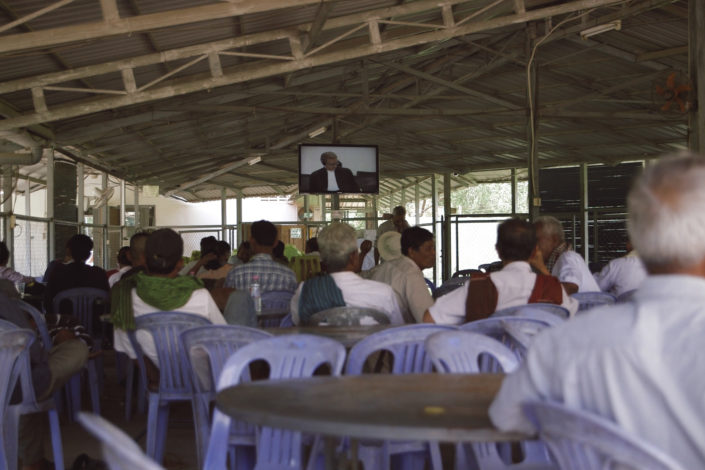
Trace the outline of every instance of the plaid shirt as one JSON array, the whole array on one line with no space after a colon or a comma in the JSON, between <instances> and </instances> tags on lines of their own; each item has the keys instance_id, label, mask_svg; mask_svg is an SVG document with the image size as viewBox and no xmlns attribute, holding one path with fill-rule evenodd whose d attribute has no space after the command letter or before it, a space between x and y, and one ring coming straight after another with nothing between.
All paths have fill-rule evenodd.
<instances>
[{"instance_id":1,"label":"plaid shirt","mask_svg":"<svg viewBox=\"0 0 705 470\"><path fill-rule=\"evenodd\" d=\"M259 276L259 283L261 287L261 292L267 292L277 290L289 291L294 292L297 287L297 281L295 273L290 269L282 264L272 260L271 256L267 254L257 254L251 258L249 262L232 268L228 274L225 281L224 286L241 290L248 290L253 280L253 276Z\"/></svg>"}]
</instances>

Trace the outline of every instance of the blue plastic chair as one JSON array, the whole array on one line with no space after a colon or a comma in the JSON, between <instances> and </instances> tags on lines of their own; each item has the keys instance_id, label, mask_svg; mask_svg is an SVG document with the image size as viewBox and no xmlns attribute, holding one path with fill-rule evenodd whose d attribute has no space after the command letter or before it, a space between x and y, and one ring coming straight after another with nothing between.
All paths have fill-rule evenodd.
<instances>
[{"instance_id":1,"label":"blue plastic chair","mask_svg":"<svg viewBox=\"0 0 705 470\"><path fill-rule=\"evenodd\" d=\"M199 467L202 467L208 446L210 431L210 405L214 402L216 386L225 362L236 351L242 347L253 342L271 337L271 334L262 330L236 325L209 325L186 330L181 333L182 353L186 366L190 371L194 390L192 406L194 410ZM232 446L246 446L254 448L255 442L255 428L247 423L235 421L232 426L229 441ZM236 448L236 453L240 458L235 459L237 463L250 457L246 452L237 452L241 449ZM246 464L238 468L252 468ZM197 374L198 370L208 372ZM207 383L203 383L204 378L208 378Z\"/></svg>"},{"instance_id":2,"label":"blue plastic chair","mask_svg":"<svg viewBox=\"0 0 705 470\"><path fill-rule=\"evenodd\" d=\"M64 470L62 441L58 415L53 398L37 401L32 380L29 350L20 353L17 364L22 392L22 403L10 406L3 422L6 433L4 442L6 457L10 469L15 469L18 458L18 448L19 422L20 416L24 414L48 412L55 470ZM19 328L16 324L5 320L0 320L0 332L9 331L32 331ZM32 342L36 336L32 333ZM29 348L31 341L25 345Z\"/></svg>"},{"instance_id":3,"label":"blue plastic chair","mask_svg":"<svg viewBox=\"0 0 705 470\"><path fill-rule=\"evenodd\" d=\"M550 326L558 326L564 323L566 319L540 308L535 308L531 306L527 306L518 310L515 315L517 317L528 318L540 321ZM492 316L489 318L497 318Z\"/></svg>"},{"instance_id":4,"label":"blue plastic chair","mask_svg":"<svg viewBox=\"0 0 705 470\"><path fill-rule=\"evenodd\" d=\"M424 280L431 292L432 297L436 298L435 293L437 289L435 285L430 279L426 278L424 278Z\"/></svg>"},{"instance_id":5,"label":"blue plastic chair","mask_svg":"<svg viewBox=\"0 0 705 470\"><path fill-rule=\"evenodd\" d=\"M337 376L341 373L345 358L345 349L342 344L328 338L304 334L286 335L260 340L239 349L228 359L218 380L217 391L236 385L249 379L244 373L252 362L262 360L269 365L270 374L269 379L285 379L309 377L323 364L329 364L332 375ZM302 454L301 450L302 438L301 432L262 427L258 430L257 447L256 470L272 469L295 469L302 467ZM225 469L229 431L233 420L216 407L214 412L210 438L204 468L209 469ZM312 451L311 460L318 456Z\"/></svg>"},{"instance_id":6,"label":"blue plastic chair","mask_svg":"<svg viewBox=\"0 0 705 470\"><path fill-rule=\"evenodd\" d=\"M262 305L262 311L272 313L277 312L288 313L290 309L290 302L295 292L287 291L276 291L272 291L264 292L261 297Z\"/></svg>"},{"instance_id":7,"label":"blue plastic chair","mask_svg":"<svg viewBox=\"0 0 705 470\"><path fill-rule=\"evenodd\" d=\"M47 328L44 316L35 308L31 305L18 299L11 299L22 311L31 316L37 328L38 333L45 350L47 351L51 350L53 344ZM68 411L69 418L72 420L81 407L81 374L79 373L72 377L66 385L64 389ZM91 397L92 409L95 414L100 414L100 394L98 382L98 374L94 358L87 361L85 368L88 375L88 386ZM54 397L58 406L61 401L58 392Z\"/></svg>"},{"instance_id":8,"label":"blue plastic chair","mask_svg":"<svg viewBox=\"0 0 705 470\"><path fill-rule=\"evenodd\" d=\"M163 468L143 453L138 444L120 429L105 419L98 415L83 412L79 412L77 418L80 423L95 437L100 441L103 458L107 464L110 470L132 470L136 469L145 470L164 470Z\"/></svg>"},{"instance_id":9,"label":"blue plastic chair","mask_svg":"<svg viewBox=\"0 0 705 470\"><path fill-rule=\"evenodd\" d=\"M644 470L684 470L682 466L659 449L620 428L617 424L599 416L579 409L574 409L558 403L533 401L523 405L524 412L537 428L540 437L547 445L559 468L573 470L586 470L608 468L628 468Z\"/></svg>"},{"instance_id":10,"label":"blue plastic chair","mask_svg":"<svg viewBox=\"0 0 705 470\"><path fill-rule=\"evenodd\" d=\"M541 310L555 315L563 319L568 319L570 314L566 308L559 305L548 303L533 303L510 307L495 311L492 315L493 317L500 316L507 316L514 315L523 310L528 308Z\"/></svg>"},{"instance_id":11,"label":"blue plastic chair","mask_svg":"<svg viewBox=\"0 0 705 470\"><path fill-rule=\"evenodd\" d=\"M571 296L579 302L578 312L583 312L590 309L601 306L614 304L616 302L616 298L611 294L604 292L579 292L571 295Z\"/></svg>"},{"instance_id":12,"label":"blue plastic chair","mask_svg":"<svg viewBox=\"0 0 705 470\"><path fill-rule=\"evenodd\" d=\"M136 329L127 333L137 357L143 390L148 394L148 412L146 453L158 463L162 462L166 437L169 413L169 403L175 401L192 401L192 387L189 370L184 367L179 334L187 329L211 324L208 318L193 314L180 312L158 312L135 317ZM149 332L154 341L159 363L159 385L157 391L150 391L146 374L145 359L136 335L137 330L145 330Z\"/></svg>"},{"instance_id":13,"label":"blue plastic chair","mask_svg":"<svg viewBox=\"0 0 705 470\"><path fill-rule=\"evenodd\" d=\"M347 375L359 375L363 373L363 369L366 361L372 354L383 351L388 351L392 356L393 362L391 370L391 374L426 373L432 372L432 364L426 353L424 345L426 338L432 334L442 331L455 330L454 326L426 324L416 324L387 329L370 335L356 343L349 352L345 371ZM438 442L418 442L362 441L359 450L359 455L366 468L388 467L390 457L395 454L410 453L416 453L404 456L404 467L412 466L411 460L418 456L418 452L429 452L433 469L442 469Z\"/></svg>"},{"instance_id":14,"label":"blue plastic chair","mask_svg":"<svg viewBox=\"0 0 705 470\"><path fill-rule=\"evenodd\" d=\"M488 372L485 365L487 356L492 357L492 362L500 367L492 372L502 371L506 373L513 371L518 367L519 361L513 351L497 340L483 334L466 330L436 333L426 340L426 349L438 373L473 373ZM468 468L468 453L474 456L476 467L482 470L496 470L521 467L506 463L501 457L495 442L485 443L456 444L456 468ZM554 469L545 448L539 442L523 442L522 447L525 457L520 465L534 469ZM490 323L500 323L505 320L498 319ZM473 323L485 322L485 319Z\"/></svg>"},{"instance_id":15,"label":"blue plastic chair","mask_svg":"<svg viewBox=\"0 0 705 470\"><path fill-rule=\"evenodd\" d=\"M630 302L634 296L638 289L634 289L621 293L616 299L616 303L623 303Z\"/></svg>"},{"instance_id":16,"label":"blue plastic chair","mask_svg":"<svg viewBox=\"0 0 705 470\"><path fill-rule=\"evenodd\" d=\"M62 302L71 302L71 314L76 317L81 324L94 339L94 352L100 352L103 338L102 327L96 329L94 323L94 309L100 305L104 305L105 313L109 312L109 292L96 288L80 287L59 292L54 298L52 303L54 313L59 313ZM89 381L98 383L98 389L102 390L104 370L102 357L100 354L89 361ZM72 418L80 408L81 398L80 376L71 379L69 383L71 398L69 417ZM96 408L97 401L92 394L94 412L100 414L99 404ZM90 367L94 369L92 373Z\"/></svg>"},{"instance_id":17,"label":"blue plastic chair","mask_svg":"<svg viewBox=\"0 0 705 470\"><path fill-rule=\"evenodd\" d=\"M531 342L534 336L543 329L552 326L548 322L537 319L517 315L515 316L492 317L471 322L466 323L460 326L460 329L488 336L501 343L513 352L517 361L522 361ZM494 361L490 360L486 360L483 365L483 372L500 372L504 367L497 368L498 364Z\"/></svg>"},{"instance_id":18,"label":"blue plastic chair","mask_svg":"<svg viewBox=\"0 0 705 470\"><path fill-rule=\"evenodd\" d=\"M438 298L454 290L459 288L469 281L469 278L465 277L455 277L447 280L440 286L435 290L434 294L434 298Z\"/></svg>"},{"instance_id":19,"label":"blue plastic chair","mask_svg":"<svg viewBox=\"0 0 705 470\"><path fill-rule=\"evenodd\" d=\"M3 385L0 389L0 424L10 420L6 417L12 413L8 407L10 399L18 382L19 375L22 368L20 362L22 353L26 354L35 337L34 332L28 329L15 329L10 328L0 331L0 380ZM12 439L16 439L16 430L15 436L11 437L13 431L5 426L0 426L0 470L8 470L16 467L16 455L10 450L13 446ZM9 457L14 456L14 460L10 461Z\"/></svg>"},{"instance_id":20,"label":"blue plastic chair","mask_svg":"<svg viewBox=\"0 0 705 470\"><path fill-rule=\"evenodd\" d=\"M287 315L282 318L279 325L278 326L283 328L286 327L294 327L293 321L292 318L291 313L287 313Z\"/></svg>"}]
</instances>

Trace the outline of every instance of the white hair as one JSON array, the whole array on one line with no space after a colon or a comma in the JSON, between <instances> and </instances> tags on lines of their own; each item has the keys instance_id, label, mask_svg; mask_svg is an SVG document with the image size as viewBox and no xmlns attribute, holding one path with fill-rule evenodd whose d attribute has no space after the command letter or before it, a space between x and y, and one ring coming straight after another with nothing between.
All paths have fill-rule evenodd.
<instances>
[{"instance_id":1,"label":"white hair","mask_svg":"<svg viewBox=\"0 0 705 470\"><path fill-rule=\"evenodd\" d=\"M542 233L547 236L557 236L559 240L564 241L564 233L561 222L556 218L552 216L540 216L533 220L534 226L541 225L542 229Z\"/></svg>"},{"instance_id":2,"label":"white hair","mask_svg":"<svg viewBox=\"0 0 705 470\"><path fill-rule=\"evenodd\" d=\"M705 258L705 157L685 152L663 156L654 164L647 167L642 175L637 179L628 196L628 216L627 225L631 242L647 267L685 268L700 262Z\"/></svg>"},{"instance_id":3,"label":"white hair","mask_svg":"<svg viewBox=\"0 0 705 470\"><path fill-rule=\"evenodd\" d=\"M350 225L338 222L335 222L322 229L318 235L318 241L321 260L326 265L329 272L335 272L342 271L348 263L350 255L358 249L355 231Z\"/></svg>"}]
</instances>

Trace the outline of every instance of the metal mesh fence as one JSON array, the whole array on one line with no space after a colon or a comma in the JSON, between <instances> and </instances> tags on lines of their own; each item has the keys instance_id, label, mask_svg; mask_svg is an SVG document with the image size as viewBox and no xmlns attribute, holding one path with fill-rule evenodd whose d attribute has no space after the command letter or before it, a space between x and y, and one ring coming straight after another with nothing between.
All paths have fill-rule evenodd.
<instances>
[{"instance_id":1,"label":"metal mesh fence","mask_svg":"<svg viewBox=\"0 0 705 470\"><path fill-rule=\"evenodd\" d=\"M16 220L16 224L14 232L14 252L12 253L14 262L14 269L23 274L35 277L43 275L48 263L48 233L49 223L44 221L36 221L24 219L18 215Z\"/></svg>"}]
</instances>

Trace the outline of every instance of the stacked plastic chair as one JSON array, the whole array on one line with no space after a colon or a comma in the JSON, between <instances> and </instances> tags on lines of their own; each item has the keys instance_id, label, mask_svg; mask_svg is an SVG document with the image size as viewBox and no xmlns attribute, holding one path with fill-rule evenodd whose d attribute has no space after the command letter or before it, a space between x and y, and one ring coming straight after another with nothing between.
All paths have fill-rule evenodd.
<instances>
[{"instance_id":1,"label":"stacked plastic chair","mask_svg":"<svg viewBox=\"0 0 705 470\"><path fill-rule=\"evenodd\" d=\"M137 357L143 390L148 396L148 412L146 454L159 463L162 463L167 430L170 403L176 401L185 401L192 402L191 372L184 365L181 349L180 333L190 328L212 324L207 318L198 315L180 312L158 312L135 317L136 329L127 333ZM154 340L159 364L159 382L157 390L150 390L146 372L145 358L135 333L140 330L146 330ZM194 411L194 422L196 416Z\"/></svg>"},{"instance_id":2,"label":"stacked plastic chair","mask_svg":"<svg viewBox=\"0 0 705 470\"><path fill-rule=\"evenodd\" d=\"M583 470L617 468L639 470L684 470L680 464L656 447L631 435L614 423L592 413L568 407L562 404L550 402L527 402L523 407L527 416L537 428L540 437L547 445L561 470Z\"/></svg>"},{"instance_id":3,"label":"stacked plastic chair","mask_svg":"<svg viewBox=\"0 0 705 470\"><path fill-rule=\"evenodd\" d=\"M322 365L329 364L332 376L341 375L345 357L345 349L342 344L328 338L304 334L298 335L286 335L260 340L243 347L234 353L227 361L220 376L217 387L218 392L230 386L235 386L248 378L243 374L252 362L263 360L269 365L270 374L269 379L287 379L309 377ZM276 469L294 469L302 467L302 432L262 427L258 430L255 470ZM215 408L204 469L225 469L228 451L228 442L232 420L228 415ZM310 459L315 459L317 454L313 451Z\"/></svg>"},{"instance_id":4,"label":"stacked plastic chair","mask_svg":"<svg viewBox=\"0 0 705 470\"><path fill-rule=\"evenodd\" d=\"M426 353L424 342L428 336L441 331L456 330L451 326L424 324L418 324L392 328L369 335L354 345L349 352L346 368L346 375L362 375L365 363L372 354L384 351L388 351L392 356L392 374L425 373L432 373L432 364ZM392 455L403 454L404 467L408 467L414 459L425 456L418 456L421 452L429 455L434 470L441 470L440 450L437 442L397 441L361 441L359 448L359 455L364 464L364 468L387 468Z\"/></svg>"},{"instance_id":5,"label":"stacked plastic chair","mask_svg":"<svg viewBox=\"0 0 705 470\"><path fill-rule=\"evenodd\" d=\"M484 335L497 340L514 353L517 361L523 361L534 335L546 328L551 326L550 323L537 319L521 316L506 316L504 317L492 317L471 322L461 325L460 329ZM483 364L482 372L498 372L505 369L501 367L497 370L497 363L487 359Z\"/></svg>"},{"instance_id":6,"label":"stacked plastic chair","mask_svg":"<svg viewBox=\"0 0 705 470\"><path fill-rule=\"evenodd\" d=\"M505 373L511 372L518 367L519 363L514 353L500 342L488 336L470 331L460 330L459 331L443 332L430 336L426 341L426 349L438 373L474 373L487 372L484 368L485 358L489 356ZM469 468L469 453L474 457L476 466L481 470L496 470L516 468L549 469L554 469L555 465L551 463L544 446L538 443L528 442L523 443L524 460L516 467L502 459L494 441L484 443L456 444L456 468ZM473 451L469 452L468 447Z\"/></svg>"},{"instance_id":7,"label":"stacked plastic chair","mask_svg":"<svg viewBox=\"0 0 705 470\"><path fill-rule=\"evenodd\" d=\"M135 441L131 439L128 435L108 421L97 415L87 413L79 412L77 417L79 422L95 437L100 441L103 459L105 460L110 470L164 470L162 467L145 455Z\"/></svg>"},{"instance_id":8,"label":"stacked plastic chair","mask_svg":"<svg viewBox=\"0 0 705 470\"><path fill-rule=\"evenodd\" d=\"M186 366L190 370L194 393L192 403L195 419L198 463L201 468L208 446L210 431L210 405L215 401L215 389L225 362L235 351L253 342L271 337L271 334L259 329L233 325L210 325L189 329L181 333L182 351ZM248 463L249 453L241 447L250 447L254 450L255 440L255 428L247 423L234 422L229 439L230 445L236 447L234 453L238 468L252 468ZM198 370L209 374L198 373ZM241 460L244 464L240 465Z\"/></svg>"},{"instance_id":9,"label":"stacked plastic chair","mask_svg":"<svg viewBox=\"0 0 705 470\"><path fill-rule=\"evenodd\" d=\"M262 313L266 315L258 317L258 326L266 328L275 327L279 327L282 319L290 312L290 301L294 294L292 291L269 291L263 293L261 298L262 304Z\"/></svg>"}]
</instances>

